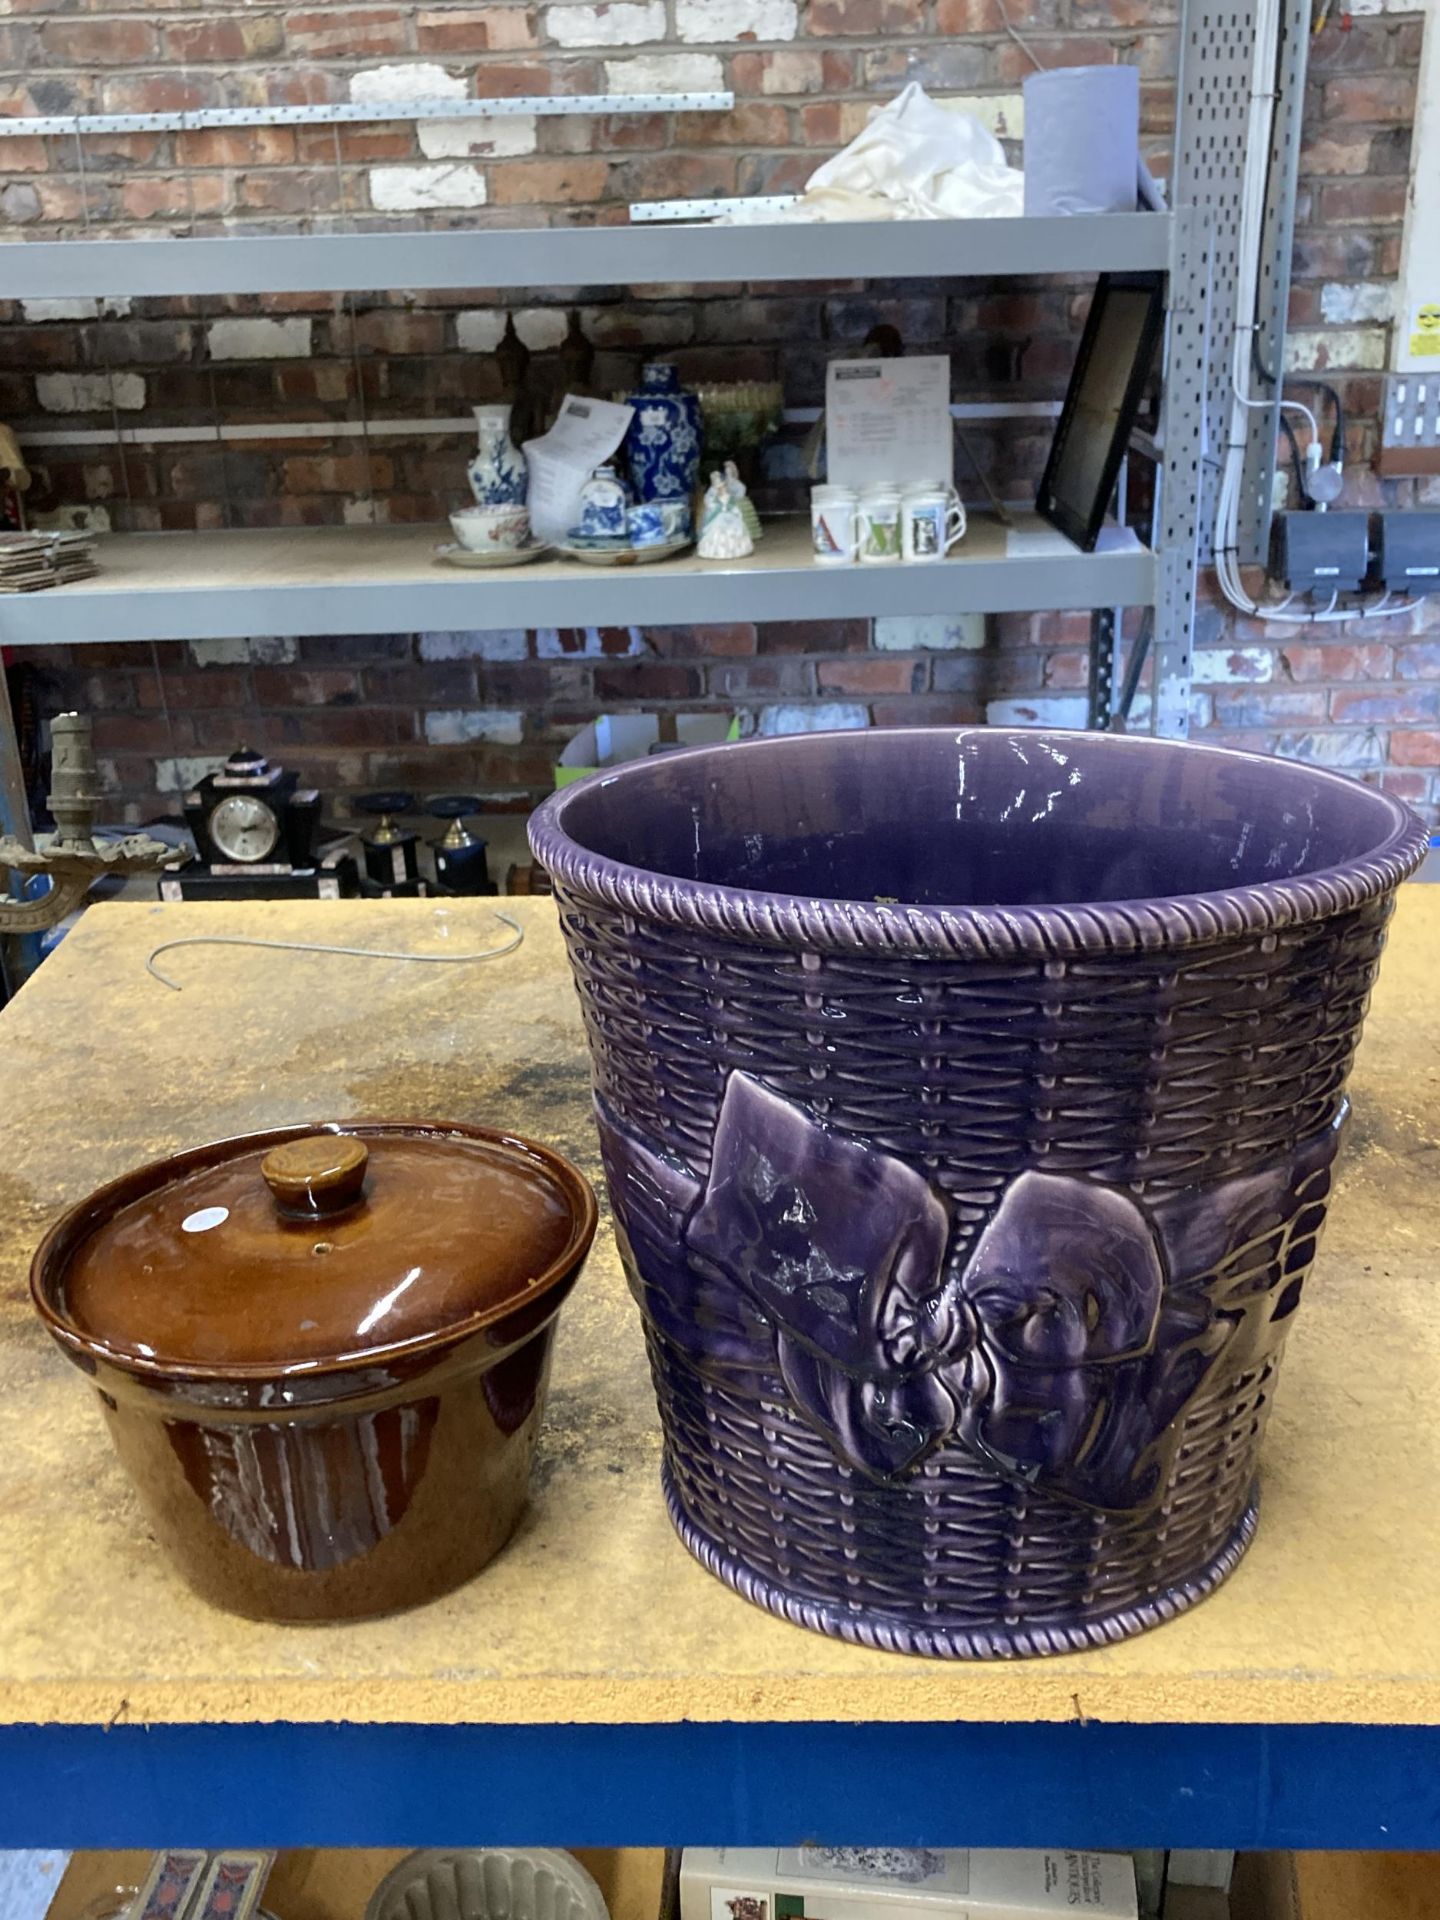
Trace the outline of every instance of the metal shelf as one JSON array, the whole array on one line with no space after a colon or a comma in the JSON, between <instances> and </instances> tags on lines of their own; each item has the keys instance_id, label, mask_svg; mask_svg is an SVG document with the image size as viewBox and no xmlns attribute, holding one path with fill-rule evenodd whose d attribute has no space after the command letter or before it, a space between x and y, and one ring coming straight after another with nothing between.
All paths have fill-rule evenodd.
<instances>
[{"instance_id":1,"label":"metal shelf","mask_svg":"<svg viewBox=\"0 0 1440 1920\"><path fill-rule=\"evenodd\" d=\"M1167 268L1174 219L1158 213L1091 216L808 225L617 227L216 237L11 243L0 247L0 284L8 298L241 294L596 285L1003 275Z\"/></svg>"},{"instance_id":2,"label":"metal shelf","mask_svg":"<svg viewBox=\"0 0 1440 1920\"><path fill-rule=\"evenodd\" d=\"M773 521L754 556L739 564L706 563L691 554L640 568L600 569L557 558L503 571L464 571L436 562L440 527L308 529L112 536L99 543L101 575L84 583L0 599L0 644L34 646L196 638L552 626L693 624L1101 608L1150 603L1155 590L1155 555L1139 545L1085 555L1032 516L1020 516L1011 535L989 516L975 515L962 547L946 562L924 565L825 567L810 558L808 521Z\"/></svg>"}]
</instances>

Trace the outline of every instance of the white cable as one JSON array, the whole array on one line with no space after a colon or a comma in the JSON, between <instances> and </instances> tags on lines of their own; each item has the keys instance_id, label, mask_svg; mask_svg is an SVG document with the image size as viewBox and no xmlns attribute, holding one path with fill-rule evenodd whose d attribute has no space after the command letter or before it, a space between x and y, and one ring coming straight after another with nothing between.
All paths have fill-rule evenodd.
<instances>
[{"instance_id":1,"label":"white cable","mask_svg":"<svg viewBox=\"0 0 1440 1920\"><path fill-rule=\"evenodd\" d=\"M1282 409L1299 413L1308 422L1312 439L1318 442L1320 438L1320 429L1314 412L1305 404L1294 400L1282 398L1278 403ZM1250 410L1267 410L1276 403L1271 398L1261 399L1248 398L1236 388L1233 397L1243 407Z\"/></svg>"},{"instance_id":2,"label":"white cable","mask_svg":"<svg viewBox=\"0 0 1440 1920\"><path fill-rule=\"evenodd\" d=\"M1230 390L1243 407L1247 407L1261 414L1268 407L1282 406L1287 413L1302 413L1309 421L1309 438L1319 441L1319 422L1302 399L1281 399L1278 404L1274 399L1247 399L1236 385Z\"/></svg>"},{"instance_id":3,"label":"white cable","mask_svg":"<svg viewBox=\"0 0 1440 1920\"><path fill-rule=\"evenodd\" d=\"M1334 604L1338 596L1332 595L1331 603L1324 610L1289 612L1284 611L1293 596L1273 607L1262 602L1255 605L1254 616L1267 622L1304 625L1315 624L1334 624L1395 616L1413 612L1421 603L1416 599L1390 606L1386 604L1389 598L1388 594L1368 606L1339 608Z\"/></svg>"},{"instance_id":4,"label":"white cable","mask_svg":"<svg viewBox=\"0 0 1440 1920\"><path fill-rule=\"evenodd\" d=\"M1320 431L1316 417L1312 410L1305 403L1281 398L1279 404L1282 409L1297 412L1305 418L1309 425L1312 440L1318 443L1320 439ZM1251 400L1247 405L1257 407L1262 407L1271 403Z\"/></svg>"},{"instance_id":5,"label":"white cable","mask_svg":"<svg viewBox=\"0 0 1440 1920\"><path fill-rule=\"evenodd\" d=\"M1270 607L1253 599L1244 587L1238 560L1238 528L1248 440L1247 414L1275 403L1248 395L1250 369L1253 363L1260 248L1264 229L1266 176L1273 132L1275 59L1278 42L1280 0L1257 0L1253 60L1247 116L1247 135L1236 251L1238 264L1231 374L1231 406L1217 507L1213 554L1218 583L1227 601L1240 612L1269 622L1299 625L1332 624L1401 615L1416 609L1417 599L1390 605L1389 593L1367 606L1340 610L1336 592L1322 611L1289 610L1295 594ZM1319 426L1312 411L1302 403L1281 398L1280 405L1307 419L1314 444L1319 444Z\"/></svg>"}]
</instances>

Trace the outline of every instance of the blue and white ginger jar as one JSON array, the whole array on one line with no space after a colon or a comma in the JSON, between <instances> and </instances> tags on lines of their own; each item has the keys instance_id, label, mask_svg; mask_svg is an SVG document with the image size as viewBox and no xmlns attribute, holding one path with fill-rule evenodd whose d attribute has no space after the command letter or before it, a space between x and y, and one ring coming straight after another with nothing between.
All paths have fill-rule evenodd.
<instances>
[{"instance_id":1,"label":"blue and white ginger jar","mask_svg":"<svg viewBox=\"0 0 1440 1920\"><path fill-rule=\"evenodd\" d=\"M509 404L490 404L473 407L478 439L478 449L468 465L468 477L476 504L483 507L525 504L528 492L528 469L524 457L512 442L509 431L512 409Z\"/></svg>"},{"instance_id":2,"label":"blue and white ginger jar","mask_svg":"<svg viewBox=\"0 0 1440 1920\"><path fill-rule=\"evenodd\" d=\"M596 468L580 491L581 515L577 531L584 539L622 540L626 537L629 505L625 486L613 466L607 462Z\"/></svg>"},{"instance_id":3,"label":"blue and white ginger jar","mask_svg":"<svg viewBox=\"0 0 1440 1920\"><path fill-rule=\"evenodd\" d=\"M651 363L642 368L640 391L628 397L635 416L626 434L624 450L636 499L641 502L678 499L691 502L697 481L702 451L702 415L700 398L682 387L676 366L666 363Z\"/></svg>"}]
</instances>

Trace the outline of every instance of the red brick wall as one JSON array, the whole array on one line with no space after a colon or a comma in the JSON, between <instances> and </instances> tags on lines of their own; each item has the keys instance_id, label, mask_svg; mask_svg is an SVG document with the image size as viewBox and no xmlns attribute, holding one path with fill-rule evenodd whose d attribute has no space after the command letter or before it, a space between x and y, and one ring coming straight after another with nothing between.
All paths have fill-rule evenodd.
<instances>
[{"instance_id":1,"label":"red brick wall","mask_svg":"<svg viewBox=\"0 0 1440 1920\"><path fill-rule=\"evenodd\" d=\"M1006 34L996 0L627 0L490 5L251 7L233 17L158 0L12 0L0 27L0 111L60 112L349 98L365 92L562 93L609 88L731 86L733 114L350 127L331 129L264 129L87 140L82 174L73 140L0 143L0 228L7 239L103 228L144 231L620 220L630 199L790 190L860 126L868 109L913 76L1013 133L1026 57ZM57 651L29 658L43 704L82 702L96 712L108 775L136 818L244 732L341 794L370 785L473 786L520 806L545 786L558 744L600 706L736 707L757 725L780 725L775 708L862 710L876 722L1005 718L1066 725L1083 716L1085 621L1060 616L965 622L452 637L411 635ZM0 300L0 417L31 427L106 425L113 397L133 423L354 418L362 386L368 415L447 416L495 393L499 301L473 289L447 296L138 302L97 322ZM1313 46L1301 165L1289 364L1340 385L1350 412L1350 501L1424 501L1414 482L1380 483L1369 470L1400 242L1421 23L1417 14L1336 12ZM675 357L690 379L782 376L793 405L818 401L825 355L857 343L878 317L899 323L909 345L952 353L959 399L1046 397L1062 389L1083 300L1063 285L905 284L902 288L754 286L695 301L684 289L578 290L603 385L626 385L647 349ZM1206 605L1199 615L1194 723L1200 735L1346 766L1433 810L1440 743L1440 651L1420 615L1363 628L1261 628ZM463 441L423 438L194 446L42 454L41 511L83 505L99 524L141 528L435 519L463 488ZM1140 67L1147 149L1162 163L1173 115L1174 11L1164 0L1010 0L1009 13L1046 63L1122 59ZM539 381L553 381L564 295L538 289L516 299ZM976 434L1002 488L1023 489L1044 439L1034 428ZM761 506L795 506L804 495L794 445L770 458Z\"/></svg>"}]
</instances>

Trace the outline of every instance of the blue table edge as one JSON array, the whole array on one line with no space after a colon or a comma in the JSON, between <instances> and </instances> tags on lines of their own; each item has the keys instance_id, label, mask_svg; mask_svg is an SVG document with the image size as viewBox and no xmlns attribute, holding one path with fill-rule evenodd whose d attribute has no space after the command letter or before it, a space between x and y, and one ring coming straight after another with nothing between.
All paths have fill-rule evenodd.
<instances>
[{"instance_id":1,"label":"blue table edge","mask_svg":"<svg viewBox=\"0 0 1440 1920\"><path fill-rule=\"evenodd\" d=\"M1440 1847L1440 1727L1428 1725L1197 1725L1114 1723L722 1723L499 1725L345 1723L0 1726L0 1847L323 1846L561 1845L602 1846L837 1844L1423 1850Z\"/></svg>"}]
</instances>

